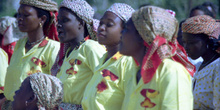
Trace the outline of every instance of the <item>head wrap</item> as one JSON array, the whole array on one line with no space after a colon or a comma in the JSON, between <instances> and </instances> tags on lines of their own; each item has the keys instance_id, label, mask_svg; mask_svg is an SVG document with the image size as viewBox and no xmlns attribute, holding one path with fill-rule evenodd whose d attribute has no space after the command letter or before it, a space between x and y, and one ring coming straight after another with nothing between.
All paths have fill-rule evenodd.
<instances>
[{"instance_id":1,"label":"head wrap","mask_svg":"<svg viewBox=\"0 0 220 110\"><path fill-rule=\"evenodd\" d=\"M125 22L128 21L132 14L135 10L130 6L124 3L115 3L112 5L111 6L109 9L106 10L112 12L118 16L119 18Z\"/></svg>"},{"instance_id":2,"label":"head wrap","mask_svg":"<svg viewBox=\"0 0 220 110\"><path fill-rule=\"evenodd\" d=\"M63 89L61 81L57 78L53 76L41 73L36 73L29 76L30 78L30 82L31 88L32 88L35 95L37 96L38 100L37 105L39 109L40 110L52 110L57 107L58 107L61 102L62 102L63 94Z\"/></svg>"},{"instance_id":3,"label":"head wrap","mask_svg":"<svg viewBox=\"0 0 220 110\"><path fill-rule=\"evenodd\" d=\"M209 36L209 39L212 39L213 41L211 45L215 45L214 48L219 54L220 52L220 22L216 22L218 21L209 16L205 15L197 15L199 16L192 17L187 19L182 25L182 30L184 33L197 34L205 34Z\"/></svg>"},{"instance_id":4,"label":"head wrap","mask_svg":"<svg viewBox=\"0 0 220 110\"><path fill-rule=\"evenodd\" d=\"M26 36L26 33L20 32L18 26L17 27L17 22L16 18L7 16L0 18L0 34L2 34L4 38L3 39L3 45L7 45L18 40L22 37Z\"/></svg>"},{"instance_id":5,"label":"head wrap","mask_svg":"<svg viewBox=\"0 0 220 110\"><path fill-rule=\"evenodd\" d=\"M44 34L49 38L54 40L59 41L58 36L57 30L56 27L57 18L58 12L57 14L58 9L57 7L57 3L51 0L20 0L20 4L23 4L36 7L44 10L49 11L51 18L49 23L44 29Z\"/></svg>"},{"instance_id":6,"label":"head wrap","mask_svg":"<svg viewBox=\"0 0 220 110\"><path fill-rule=\"evenodd\" d=\"M14 48L16 44L16 40L17 41L21 38L27 35L26 34L26 33L21 32L18 27L17 25L17 21L16 18L7 16L0 18L0 34L3 35L2 41L0 47L8 54L8 58L9 58L8 62L10 62L10 59L14 51Z\"/></svg>"},{"instance_id":7,"label":"head wrap","mask_svg":"<svg viewBox=\"0 0 220 110\"><path fill-rule=\"evenodd\" d=\"M63 0L60 5L60 7L64 7L70 9L72 11L80 18L86 23L87 29L91 38L95 40L96 38L96 32L94 30L93 21L94 11L92 7L84 0Z\"/></svg>"},{"instance_id":8,"label":"head wrap","mask_svg":"<svg viewBox=\"0 0 220 110\"><path fill-rule=\"evenodd\" d=\"M60 5L59 8L64 7L71 10L72 11L80 18L85 22L87 29L89 33L89 37L94 40L98 39L96 37L97 29L99 24L99 20L93 19L94 14L94 10L93 9L86 1L82 0L63 0ZM70 44L68 43L61 43L60 49L55 62L51 69L51 71L52 75L56 75L60 68L63 62L65 54L67 50L70 46Z\"/></svg>"},{"instance_id":9,"label":"head wrap","mask_svg":"<svg viewBox=\"0 0 220 110\"><path fill-rule=\"evenodd\" d=\"M192 76L196 68L187 60L187 56L185 51L182 46L179 45L176 39L178 30L178 22L174 16L170 13L164 9L158 7L152 6L145 6L147 7L143 7L138 11L134 12L132 15L132 20L137 30L144 41L144 44L147 48L146 54L143 59L141 70L141 75L144 82L145 83L146 83L150 82L154 75L156 71L156 70L161 63L163 59L168 58L172 58L173 60L178 62L182 64L188 71Z\"/></svg>"},{"instance_id":10,"label":"head wrap","mask_svg":"<svg viewBox=\"0 0 220 110\"><path fill-rule=\"evenodd\" d=\"M199 16L192 17L187 19L182 25L182 30L184 33L197 34L204 34L208 35L208 36L213 38L218 39L218 38L220 34L220 22L216 22L216 20L209 16L205 15L197 15Z\"/></svg>"}]
</instances>

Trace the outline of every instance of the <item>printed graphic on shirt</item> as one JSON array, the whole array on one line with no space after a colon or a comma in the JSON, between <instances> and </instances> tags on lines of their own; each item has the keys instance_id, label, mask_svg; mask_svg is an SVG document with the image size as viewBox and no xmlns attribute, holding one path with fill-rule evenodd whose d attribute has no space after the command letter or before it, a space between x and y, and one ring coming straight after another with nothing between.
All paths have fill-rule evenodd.
<instances>
[{"instance_id":1,"label":"printed graphic on shirt","mask_svg":"<svg viewBox=\"0 0 220 110\"><path fill-rule=\"evenodd\" d=\"M102 70L102 73L101 73L103 77L109 80L110 80L114 81L118 79L118 76L117 76L110 71L106 69Z\"/></svg>"},{"instance_id":2,"label":"printed graphic on shirt","mask_svg":"<svg viewBox=\"0 0 220 110\"><path fill-rule=\"evenodd\" d=\"M69 60L70 65L72 66L76 64L77 65L81 65L82 61L81 61L77 59L73 59Z\"/></svg>"},{"instance_id":3,"label":"printed graphic on shirt","mask_svg":"<svg viewBox=\"0 0 220 110\"><path fill-rule=\"evenodd\" d=\"M78 72L76 70L75 72L73 67L71 67L71 68L66 70L66 74L73 75L74 75Z\"/></svg>"},{"instance_id":4,"label":"printed graphic on shirt","mask_svg":"<svg viewBox=\"0 0 220 110\"><path fill-rule=\"evenodd\" d=\"M141 106L145 108L145 109L148 108L153 108L156 104L152 102L151 102L150 98L154 98L160 93L158 91L151 89L144 89L140 92L141 94L141 95L145 97L145 99L142 103L141 101Z\"/></svg>"},{"instance_id":5,"label":"printed graphic on shirt","mask_svg":"<svg viewBox=\"0 0 220 110\"><path fill-rule=\"evenodd\" d=\"M100 93L107 89L108 87L104 78L97 86L97 92Z\"/></svg>"},{"instance_id":6,"label":"printed graphic on shirt","mask_svg":"<svg viewBox=\"0 0 220 110\"><path fill-rule=\"evenodd\" d=\"M30 69L31 70L26 73L29 75L36 73L41 72L40 70L35 70L35 68L33 67Z\"/></svg>"},{"instance_id":7,"label":"printed graphic on shirt","mask_svg":"<svg viewBox=\"0 0 220 110\"><path fill-rule=\"evenodd\" d=\"M70 61L69 59L69 63L71 66L77 65L81 65L82 62L80 60L76 59L71 59ZM70 68L66 70L66 74L73 75L77 74L77 70L76 72L73 67Z\"/></svg>"},{"instance_id":8,"label":"printed graphic on shirt","mask_svg":"<svg viewBox=\"0 0 220 110\"><path fill-rule=\"evenodd\" d=\"M47 67L46 66L46 63L45 63L41 60L35 57L34 56L31 60L33 63L43 68Z\"/></svg>"}]
</instances>

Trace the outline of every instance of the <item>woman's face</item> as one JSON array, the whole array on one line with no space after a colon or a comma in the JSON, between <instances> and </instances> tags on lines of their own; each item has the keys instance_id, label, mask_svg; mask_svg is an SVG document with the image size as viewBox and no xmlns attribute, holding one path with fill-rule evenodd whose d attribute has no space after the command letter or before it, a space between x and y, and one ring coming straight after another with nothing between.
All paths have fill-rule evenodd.
<instances>
[{"instance_id":1,"label":"woman's face","mask_svg":"<svg viewBox=\"0 0 220 110\"><path fill-rule=\"evenodd\" d=\"M208 45L206 41L200 37L192 34L184 33L183 32L182 42L183 40L183 45L189 57L193 58L191 59L196 59L203 55L205 53L207 49L207 45Z\"/></svg>"},{"instance_id":2,"label":"woman's face","mask_svg":"<svg viewBox=\"0 0 220 110\"><path fill-rule=\"evenodd\" d=\"M133 23L132 19L128 19L130 20L127 22L125 27L123 31L122 30L122 34L120 46L120 53L126 55L131 56L135 55L133 54L135 53L142 48L143 48L144 44L143 46L143 39L142 41L141 37L135 27Z\"/></svg>"},{"instance_id":3,"label":"woman's face","mask_svg":"<svg viewBox=\"0 0 220 110\"><path fill-rule=\"evenodd\" d=\"M28 78L26 78L21 85L19 89L19 91L18 89L15 93L14 100L12 103L13 110L25 110L27 108L26 103L26 101L29 101L34 94L31 88L30 81L30 79Z\"/></svg>"},{"instance_id":4,"label":"woman's face","mask_svg":"<svg viewBox=\"0 0 220 110\"><path fill-rule=\"evenodd\" d=\"M19 30L22 32L29 32L37 30L40 26L39 24L42 23L43 26L43 24L41 18L38 18L37 11L32 6L24 5L20 5L19 9L18 10L18 15L17 17Z\"/></svg>"},{"instance_id":5,"label":"woman's face","mask_svg":"<svg viewBox=\"0 0 220 110\"><path fill-rule=\"evenodd\" d=\"M123 28L123 21L115 14L111 12L107 11L101 19L100 22L98 29L98 42L103 45L110 45L108 46L114 45L118 45L120 40L121 34L121 32Z\"/></svg>"},{"instance_id":6,"label":"woman's face","mask_svg":"<svg viewBox=\"0 0 220 110\"><path fill-rule=\"evenodd\" d=\"M190 15L190 17L201 15L205 15L205 13L201 10L194 10Z\"/></svg>"},{"instance_id":7,"label":"woman's face","mask_svg":"<svg viewBox=\"0 0 220 110\"><path fill-rule=\"evenodd\" d=\"M58 34L58 36L60 40L60 42L65 43L69 42L75 39L79 35L80 31L79 32L80 28L79 30L80 26L79 28L80 24L81 26L80 22L79 22L74 14L68 10L64 8L60 8L58 16L58 23L57 28L59 36ZM81 28L83 28L82 26Z\"/></svg>"}]
</instances>

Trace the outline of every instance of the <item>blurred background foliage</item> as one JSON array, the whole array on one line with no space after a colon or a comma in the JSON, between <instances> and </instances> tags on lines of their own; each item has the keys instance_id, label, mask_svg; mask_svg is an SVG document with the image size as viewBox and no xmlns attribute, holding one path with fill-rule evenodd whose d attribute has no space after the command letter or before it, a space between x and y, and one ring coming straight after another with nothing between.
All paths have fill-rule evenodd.
<instances>
[{"instance_id":1,"label":"blurred background foliage","mask_svg":"<svg viewBox=\"0 0 220 110\"><path fill-rule=\"evenodd\" d=\"M180 21L188 17L190 10L191 9L196 6L201 4L206 1L208 1L212 2L219 7L220 5L220 0L86 0L95 10L96 12L95 16L96 18L100 18L108 7L114 3L118 2L122 3L126 3L131 6L135 9L137 10L140 6L145 5L153 5L168 9L170 9L176 12L176 18ZM0 17L5 16L13 16L16 12L19 6L19 0L0 0ZM220 9L218 9L218 13L217 18L219 18L220 14ZM59 5L62 0L53 0L56 1Z\"/></svg>"}]
</instances>

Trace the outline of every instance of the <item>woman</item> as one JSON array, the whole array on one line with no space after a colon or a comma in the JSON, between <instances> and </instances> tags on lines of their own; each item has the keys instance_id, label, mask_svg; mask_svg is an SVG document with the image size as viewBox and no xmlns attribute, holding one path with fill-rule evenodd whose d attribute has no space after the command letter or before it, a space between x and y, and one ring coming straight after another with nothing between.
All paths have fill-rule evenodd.
<instances>
[{"instance_id":1,"label":"woman","mask_svg":"<svg viewBox=\"0 0 220 110\"><path fill-rule=\"evenodd\" d=\"M189 18L190 17L191 17L199 15L208 15L214 18L214 17L213 13L209 11L206 7L202 5L199 5L195 7L190 10Z\"/></svg>"},{"instance_id":2,"label":"woman","mask_svg":"<svg viewBox=\"0 0 220 110\"><path fill-rule=\"evenodd\" d=\"M193 85L194 105L194 109L203 110L207 110L212 109L219 110L220 108L220 76L220 54L215 51L216 49L220 47L220 43L218 43L220 40L219 36L220 34L220 23L218 22L214 19L209 16L205 15L199 15L201 16L196 16L188 19L184 22L182 26L183 34L183 43L186 50L189 56L193 59L197 59L198 57L202 57L204 60L196 73L193 78Z\"/></svg>"},{"instance_id":3,"label":"woman","mask_svg":"<svg viewBox=\"0 0 220 110\"><path fill-rule=\"evenodd\" d=\"M20 89L15 92L14 100L12 103L13 110L54 110L58 110L59 108L59 104L61 103L63 95L63 90L61 81L57 78L53 76L41 73L36 73L27 77L22 84L20 88Z\"/></svg>"},{"instance_id":4,"label":"woman","mask_svg":"<svg viewBox=\"0 0 220 110\"><path fill-rule=\"evenodd\" d=\"M0 67L0 77L1 75L0 80L0 108L2 104L5 100L4 93L3 95L4 91L4 85L6 72L8 65L8 56L6 52L1 48L0 49L0 62L1 60Z\"/></svg>"},{"instance_id":5,"label":"woman","mask_svg":"<svg viewBox=\"0 0 220 110\"><path fill-rule=\"evenodd\" d=\"M152 6L148 6L140 9L132 14L132 18L127 22L126 27L123 31L122 36L122 40L120 48L120 53L125 55L132 56L137 62L137 66L141 67L137 73L133 73L133 77L126 77L125 81L129 81L128 82L126 87L130 87L125 92L125 98L123 104L122 109L127 110L142 110L146 109L157 110L191 110L193 106L193 99L191 89L191 82L190 75L193 75L195 69L193 65L187 60L186 54L184 50L178 43L176 39L178 30L178 23L176 19L168 12L164 9L158 7Z\"/></svg>"},{"instance_id":6,"label":"woman","mask_svg":"<svg viewBox=\"0 0 220 110\"><path fill-rule=\"evenodd\" d=\"M57 76L62 82L64 86L64 95L63 102L60 106L63 110L70 109L77 109L81 108L81 103L84 91L87 84L90 80L92 78L94 69L98 64L100 57L104 54L105 50L104 46L99 45L96 41L89 39L95 39L95 33L94 29L93 18L94 12L92 8L86 1L82 0L73 0L71 1L67 0L63 0L60 5L58 17L58 30L60 42L69 45L66 51L60 50L60 54L61 52L65 52L63 62L57 74ZM57 56L61 58L63 57Z\"/></svg>"},{"instance_id":7,"label":"woman","mask_svg":"<svg viewBox=\"0 0 220 110\"><path fill-rule=\"evenodd\" d=\"M17 41L21 38L26 35L26 33L20 32L18 27L16 18L7 16L3 16L5 17L0 18L0 36L3 36L1 37L0 38L0 46L8 55L8 64L10 61L10 59L14 51L14 47L15 47Z\"/></svg>"},{"instance_id":8,"label":"woman","mask_svg":"<svg viewBox=\"0 0 220 110\"><path fill-rule=\"evenodd\" d=\"M56 12L57 10L57 4L54 2L50 0L21 0L20 2L20 6L18 10L18 16L17 18L20 31L25 32L27 33L27 37L20 39L17 43L8 68L7 71L5 83L5 89L4 94L8 101L6 103L9 101L13 101L14 92L18 89L25 78L30 75L37 72L42 72L47 74L51 74L50 70L54 62L59 49L60 44L56 41L48 39L49 38L53 38L56 32L53 27L53 26L55 22L52 16L50 16L50 12ZM46 32L54 32L53 34L49 33L49 34ZM45 32L44 33L44 29L49 31ZM7 105L5 106L11 106L9 105L5 104Z\"/></svg>"},{"instance_id":9,"label":"woman","mask_svg":"<svg viewBox=\"0 0 220 110\"><path fill-rule=\"evenodd\" d=\"M101 17L100 24L98 30L98 42L106 47L107 51L102 57L99 62L99 66L96 67L96 71L87 86L85 90L82 102L82 105L83 109L99 110L103 109L108 110L120 110L124 97L124 91L126 87L124 85L124 76L129 73L127 72L133 72L132 64L135 64L132 58L131 57L123 56L118 52L119 48L121 33L121 32L124 27L124 25L131 16L132 12L135 10L128 5L123 3L114 3L105 13L102 18Z\"/></svg>"}]
</instances>

